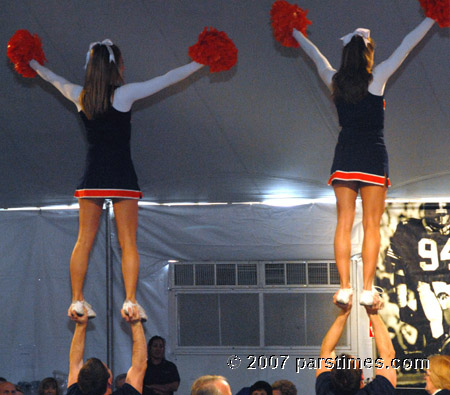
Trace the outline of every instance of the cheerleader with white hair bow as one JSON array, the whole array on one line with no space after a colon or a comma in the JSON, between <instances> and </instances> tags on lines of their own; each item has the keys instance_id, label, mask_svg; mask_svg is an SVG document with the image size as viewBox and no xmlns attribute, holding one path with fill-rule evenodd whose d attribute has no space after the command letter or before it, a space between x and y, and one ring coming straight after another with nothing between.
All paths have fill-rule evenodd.
<instances>
[{"instance_id":1,"label":"cheerleader with white hair bow","mask_svg":"<svg viewBox=\"0 0 450 395\"><path fill-rule=\"evenodd\" d=\"M211 72L227 70L237 62L237 49L224 32L204 29L196 45L189 48L189 54L195 61L170 71L164 75L143 82L126 84L123 78L124 64L120 49L108 39L90 44L86 58L84 86L80 86L72 83L43 66L45 60L38 35L31 36L27 30L20 30L12 37L8 46L8 55L15 65L15 69L25 77L34 77L37 73L40 77L54 85L64 96L75 104L87 132L88 149L86 165L83 177L75 192L79 202L79 229L78 238L71 257L70 268L72 291L72 302L68 311L69 317L82 316L87 312L89 318L94 318L96 314L90 305L84 300L83 285L88 266L89 254L96 235L105 197L112 200L122 254L122 270L126 296L122 311L126 314L130 308L137 307L143 322L147 319L145 311L136 301L136 291L139 268L139 258L136 242L138 219L138 200L142 197L130 152L131 118L131 109L134 102L151 95L186 78L200 69L204 64L209 65Z\"/></svg>"},{"instance_id":2,"label":"cheerleader with white hair bow","mask_svg":"<svg viewBox=\"0 0 450 395\"><path fill-rule=\"evenodd\" d=\"M384 211L387 188L390 186L387 150L385 146L383 133L384 121L384 89L389 78L397 70L409 53L422 39L434 24L434 20L427 17L412 31L405 37L400 45L386 61L374 66L374 45L368 29L359 28L340 39L344 45L340 70L335 70L315 45L300 31L293 29L293 36L304 51L313 61L321 78L329 89L337 109L341 129L336 147L330 177L328 182L334 189L337 202L337 224L334 242L335 259L340 277L340 290L337 295L337 303L348 304L353 293L350 281L351 234L355 212L355 202L359 191L362 200L364 237L362 248L363 272L363 290L360 296L360 304L370 306L378 300L378 295L373 285L380 245L380 220Z\"/></svg>"},{"instance_id":3,"label":"cheerleader with white hair bow","mask_svg":"<svg viewBox=\"0 0 450 395\"><path fill-rule=\"evenodd\" d=\"M153 94L166 87L184 79L201 68L202 64L191 62L164 75L141 83L125 84L123 78L124 64L120 49L108 39L90 44L87 54L84 86L76 85L57 75L33 59L30 64L40 77L54 85L65 97L74 103L87 130L88 150L85 171L81 181L74 193L79 202L79 229L78 238L71 257L70 270L72 289L72 302L68 312L69 316L76 314L83 315L85 307L90 319L96 316L95 312L85 300L83 294L83 285L88 266L89 254L96 235L105 197L112 199L118 233L118 237L122 252L122 268L126 297L123 307L124 311L136 304L136 291L139 268L139 258L136 242L136 236L138 221L138 201L142 196L130 153L131 117L131 107L135 101ZM147 318L144 309L138 304L142 320Z\"/></svg>"}]
</instances>

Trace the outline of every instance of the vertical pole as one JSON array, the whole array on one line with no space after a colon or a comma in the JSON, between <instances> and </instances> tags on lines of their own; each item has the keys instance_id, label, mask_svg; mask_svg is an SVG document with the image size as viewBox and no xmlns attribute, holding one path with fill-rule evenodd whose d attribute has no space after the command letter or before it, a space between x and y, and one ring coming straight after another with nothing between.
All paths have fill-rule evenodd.
<instances>
[{"instance_id":1,"label":"vertical pole","mask_svg":"<svg viewBox=\"0 0 450 395\"><path fill-rule=\"evenodd\" d=\"M106 266L106 308L107 312L106 316L107 322L106 321L107 335L107 367L108 365L113 373L114 369L113 362L114 364L113 351L113 278L112 255L111 237L112 229L112 216L113 214L112 201L107 199L106 204L106 224L105 228L106 248L106 258L105 262Z\"/></svg>"}]
</instances>

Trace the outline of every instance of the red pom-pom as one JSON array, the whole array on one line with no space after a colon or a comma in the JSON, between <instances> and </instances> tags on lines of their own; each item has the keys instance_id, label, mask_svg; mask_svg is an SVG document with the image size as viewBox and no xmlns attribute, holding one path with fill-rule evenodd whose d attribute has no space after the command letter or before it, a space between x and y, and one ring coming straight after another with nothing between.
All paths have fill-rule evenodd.
<instances>
[{"instance_id":1,"label":"red pom-pom","mask_svg":"<svg viewBox=\"0 0 450 395\"><path fill-rule=\"evenodd\" d=\"M228 37L226 33L211 27L209 31L206 26L199 36L197 43L189 47L188 54L193 60L199 63L210 66L210 72L218 72L228 70L236 64L238 51L232 40Z\"/></svg>"},{"instance_id":2,"label":"red pom-pom","mask_svg":"<svg viewBox=\"0 0 450 395\"><path fill-rule=\"evenodd\" d=\"M420 4L424 11L426 16L433 19L438 23L440 27L450 27L450 0L419 0Z\"/></svg>"},{"instance_id":3,"label":"red pom-pom","mask_svg":"<svg viewBox=\"0 0 450 395\"><path fill-rule=\"evenodd\" d=\"M31 33L24 29L20 29L9 40L7 48L7 55L12 63L13 63L16 71L24 77L28 78L32 78L36 76L36 71L29 66L29 62L34 59L42 65L47 61L43 52L41 40L37 34L31 35Z\"/></svg>"},{"instance_id":4,"label":"red pom-pom","mask_svg":"<svg viewBox=\"0 0 450 395\"><path fill-rule=\"evenodd\" d=\"M306 36L307 35L306 30L308 25L313 24L306 16L309 10L304 10L295 4L291 4L284 0L278 0L273 3L270 13L274 37L279 42L284 46L297 48L299 44L292 35L294 27L295 28Z\"/></svg>"}]
</instances>

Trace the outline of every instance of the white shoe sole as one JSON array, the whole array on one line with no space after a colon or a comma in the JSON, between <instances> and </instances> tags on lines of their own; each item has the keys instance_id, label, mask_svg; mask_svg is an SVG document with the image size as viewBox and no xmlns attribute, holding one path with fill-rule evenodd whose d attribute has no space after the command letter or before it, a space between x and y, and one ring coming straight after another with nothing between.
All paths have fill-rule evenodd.
<instances>
[{"instance_id":1,"label":"white shoe sole","mask_svg":"<svg viewBox=\"0 0 450 395\"><path fill-rule=\"evenodd\" d=\"M337 303L345 305L348 304L353 293L353 292L352 288L341 288L338 292L337 296L336 297L336 301Z\"/></svg>"}]
</instances>

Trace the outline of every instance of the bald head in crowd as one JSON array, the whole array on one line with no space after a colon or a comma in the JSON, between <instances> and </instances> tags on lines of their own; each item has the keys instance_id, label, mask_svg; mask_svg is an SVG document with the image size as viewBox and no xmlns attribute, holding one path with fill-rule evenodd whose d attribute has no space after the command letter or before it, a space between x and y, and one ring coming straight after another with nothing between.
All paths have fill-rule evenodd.
<instances>
[{"instance_id":1,"label":"bald head in crowd","mask_svg":"<svg viewBox=\"0 0 450 395\"><path fill-rule=\"evenodd\" d=\"M191 390L191 395L232 395L230 387L225 377L221 376L209 375L198 377L193 384Z\"/></svg>"},{"instance_id":2,"label":"bald head in crowd","mask_svg":"<svg viewBox=\"0 0 450 395\"><path fill-rule=\"evenodd\" d=\"M17 391L16 390L16 386L13 384L7 381L2 381L4 382L0 382L0 395L15 395Z\"/></svg>"}]
</instances>

